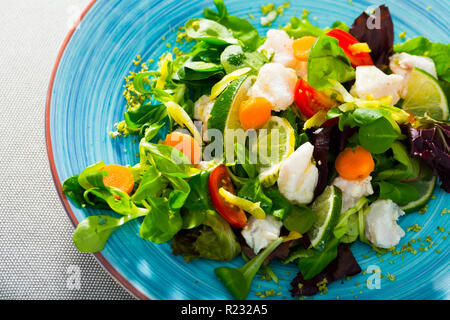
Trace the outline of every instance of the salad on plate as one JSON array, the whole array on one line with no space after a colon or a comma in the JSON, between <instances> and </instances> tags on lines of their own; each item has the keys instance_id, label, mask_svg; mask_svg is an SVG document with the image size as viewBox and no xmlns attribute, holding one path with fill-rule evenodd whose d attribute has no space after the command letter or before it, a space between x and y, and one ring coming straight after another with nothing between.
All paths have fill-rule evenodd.
<instances>
[{"instance_id":1,"label":"salad on plate","mask_svg":"<svg viewBox=\"0 0 450 320\"><path fill-rule=\"evenodd\" d=\"M292 282L292 296L313 295L321 291L331 282L360 273L361 269L349 248L354 242L361 241L380 253L392 251L406 233L396 222L404 215L422 208L430 198L436 185L450 193L450 131L448 101L450 74L450 45L418 37L394 45L394 28L389 9L384 5L360 15L350 27L338 20L325 30L309 22L306 9L301 17L292 17L285 27L270 28L263 37L248 20L228 14L223 0L214 0L217 10L205 9L202 17L189 20L178 32L177 42L187 41L189 52L174 48L160 57L157 70L151 70L139 58L133 63L141 69L125 78L126 111L111 137L134 136L139 146L139 162L125 166L98 162L66 180L62 187L64 194L80 207L111 210L111 214L101 214L90 216L78 224L73 236L76 247L83 252L97 252L102 250L113 232L133 219L140 222L139 236L144 240L159 244L170 242L173 255L182 255L187 262L198 258L224 261L224 266L212 270L235 299L246 299L256 273L277 278L269 264L274 259L298 265L299 272ZM289 5L278 7L264 5L262 24L269 26ZM239 268L231 268L225 263L241 255L246 263Z\"/></svg>"}]
</instances>

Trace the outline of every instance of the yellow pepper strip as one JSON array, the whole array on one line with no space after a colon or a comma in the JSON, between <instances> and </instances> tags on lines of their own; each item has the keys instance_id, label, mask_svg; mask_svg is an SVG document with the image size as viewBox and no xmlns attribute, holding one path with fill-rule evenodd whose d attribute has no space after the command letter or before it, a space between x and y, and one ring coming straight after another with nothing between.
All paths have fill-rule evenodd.
<instances>
[{"instance_id":1,"label":"yellow pepper strip","mask_svg":"<svg viewBox=\"0 0 450 320\"><path fill-rule=\"evenodd\" d=\"M349 46L349 50L351 51L352 55L356 55L362 53L370 53L371 51L371 50L367 43L356 43Z\"/></svg>"},{"instance_id":2,"label":"yellow pepper strip","mask_svg":"<svg viewBox=\"0 0 450 320\"><path fill-rule=\"evenodd\" d=\"M287 236L283 236L283 238L282 236L283 242L287 242L293 240L299 239L303 237L302 234L299 233L295 231L291 231Z\"/></svg>"},{"instance_id":3,"label":"yellow pepper strip","mask_svg":"<svg viewBox=\"0 0 450 320\"><path fill-rule=\"evenodd\" d=\"M201 146L203 142L200 134L194 124L192 120L186 112L181 106L176 103L172 101L169 101L163 104L167 107L168 112L172 119L182 127L186 127L190 131L194 138L199 144Z\"/></svg>"},{"instance_id":4,"label":"yellow pepper strip","mask_svg":"<svg viewBox=\"0 0 450 320\"><path fill-rule=\"evenodd\" d=\"M219 194L223 197L225 201L231 204L236 206L254 216L255 218L260 219L265 219L266 215L264 211L260 206L260 203L254 203L248 200L239 197L229 192L223 188L219 188Z\"/></svg>"}]
</instances>

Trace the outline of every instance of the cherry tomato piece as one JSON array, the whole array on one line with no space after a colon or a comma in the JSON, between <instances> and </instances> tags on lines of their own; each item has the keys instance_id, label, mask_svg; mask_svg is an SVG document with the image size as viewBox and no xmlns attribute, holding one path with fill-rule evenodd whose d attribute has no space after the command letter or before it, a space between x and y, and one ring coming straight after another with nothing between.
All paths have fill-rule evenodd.
<instances>
[{"instance_id":1,"label":"cherry tomato piece","mask_svg":"<svg viewBox=\"0 0 450 320\"><path fill-rule=\"evenodd\" d=\"M226 190L231 193L235 194L234 187L225 165L220 165L213 170L210 175L209 180L209 189L212 202L214 206L221 216L232 226L238 228L243 228L247 223L247 219L246 215L243 210L237 207L226 202L223 197L219 193L219 189L223 187Z\"/></svg>"},{"instance_id":2,"label":"cherry tomato piece","mask_svg":"<svg viewBox=\"0 0 450 320\"><path fill-rule=\"evenodd\" d=\"M365 52L359 53L355 55L349 47L354 44L358 43L360 42L349 33L343 30L339 29L331 29L327 34L327 35L337 39L339 42L339 46L343 49L350 61L353 67L370 65L374 65L373 61L369 53Z\"/></svg>"}]
</instances>

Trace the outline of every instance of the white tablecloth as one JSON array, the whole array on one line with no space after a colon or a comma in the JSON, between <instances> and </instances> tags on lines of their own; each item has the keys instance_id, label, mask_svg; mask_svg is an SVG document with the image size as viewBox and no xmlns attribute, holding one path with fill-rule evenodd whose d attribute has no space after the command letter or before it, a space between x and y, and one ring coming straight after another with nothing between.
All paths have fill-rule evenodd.
<instances>
[{"instance_id":1,"label":"white tablecloth","mask_svg":"<svg viewBox=\"0 0 450 320\"><path fill-rule=\"evenodd\" d=\"M44 137L44 115L46 95L52 69L60 47L70 27L87 4L88 0L0 0L0 17L0 179L0 299L132 299L131 295L125 290L100 266L92 255L79 253L74 246L71 239L73 228L60 202L54 186L49 168Z\"/></svg>"}]
</instances>

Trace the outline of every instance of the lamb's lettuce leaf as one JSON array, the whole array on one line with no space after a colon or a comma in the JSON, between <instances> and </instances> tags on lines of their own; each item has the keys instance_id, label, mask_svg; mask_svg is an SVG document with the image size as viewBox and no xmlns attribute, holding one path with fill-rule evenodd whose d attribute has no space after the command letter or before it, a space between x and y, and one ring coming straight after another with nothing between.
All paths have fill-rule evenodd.
<instances>
[{"instance_id":1,"label":"lamb's lettuce leaf","mask_svg":"<svg viewBox=\"0 0 450 320\"><path fill-rule=\"evenodd\" d=\"M75 230L73 237L74 243L80 251L94 253L103 249L109 237L116 229L129 221L148 214L149 209L139 207L134 204L128 194L118 189L107 187L94 187L84 191L84 198L89 202L89 194L94 195L96 198L101 199L109 205L110 209L122 215L123 216L119 218L103 215L91 216L81 221Z\"/></svg>"},{"instance_id":2,"label":"lamb's lettuce leaf","mask_svg":"<svg viewBox=\"0 0 450 320\"><path fill-rule=\"evenodd\" d=\"M226 27L221 24L209 19L196 18L188 21L185 26L186 32L189 37L193 39L199 40L216 45L237 44L238 42L233 36L233 35Z\"/></svg>"},{"instance_id":3,"label":"lamb's lettuce leaf","mask_svg":"<svg viewBox=\"0 0 450 320\"><path fill-rule=\"evenodd\" d=\"M139 147L141 167L145 169L151 166L155 166L159 171L164 173L167 175L175 177L188 178L200 172L201 171L193 166L188 158L184 154L173 147L168 145L150 143L142 139Z\"/></svg>"},{"instance_id":4,"label":"lamb's lettuce leaf","mask_svg":"<svg viewBox=\"0 0 450 320\"><path fill-rule=\"evenodd\" d=\"M304 252L304 256L298 260L298 266L305 280L312 279L328 266L337 256L338 252L339 239L333 238L331 241L327 242L326 247L321 251L314 249L300 249L303 254Z\"/></svg>"},{"instance_id":5,"label":"lamb's lettuce leaf","mask_svg":"<svg viewBox=\"0 0 450 320\"><path fill-rule=\"evenodd\" d=\"M77 248L82 252L94 253L102 250L105 246L108 239L113 232L128 221L136 217L124 216L119 218L111 217L107 215L97 215L95 216L91 216L81 221L78 225L73 235L73 241Z\"/></svg>"},{"instance_id":6,"label":"lamb's lettuce leaf","mask_svg":"<svg viewBox=\"0 0 450 320\"><path fill-rule=\"evenodd\" d=\"M340 21L336 21L332 24L331 29L340 29L344 31L349 32L350 30L349 26L344 22Z\"/></svg>"},{"instance_id":7,"label":"lamb's lettuce leaf","mask_svg":"<svg viewBox=\"0 0 450 320\"><path fill-rule=\"evenodd\" d=\"M305 206L293 206L293 208L289 214L283 219L283 224L286 229L290 231L294 231L300 234L304 234L309 231L317 219L316 215L309 207Z\"/></svg>"},{"instance_id":8,"label":"lamb's lettuce leaf","mask_svg":"<svg viewBox=\"0 0 450 320\"><path fill-rule=\"evenodd\" d=\"M211 202L208 185L210 173L209 171L203 171L193 177L188 181L191 191L185 203L184 207L189 210L213 210L214 208Z\"/></svg>"},{"instance_id":9,"label":"lamb's lettuce leaf","mask_svg":"<svg viewBox=\"0 0 450 320\"><path fill-rule=\"evenodd\" d=\"M379 187L379 199L390 199L399 205L405 205L413 201L418 200L420 196L416 188L411 185L395 180L386 180L382 181L378 181L373 184Z\"/></svg>"},{"instance_id":10,"label":"lamb's lettuce leaf","mask_svg":"<svg viewBox=\"0 0 450 320\"><path fill-rule=\"evenodd\" d=\"M147 199L150 209L150 211L144 219L141 225L139 233L141 238L157 243L163 243L171 240L176 233L181 230L183 222L180 212L171 208L167 199L161 198Z\"/></svg>"},{"instance_id":11,"label":"lamb's lettuce leaf","mask_svg":"<svg viewBox=\"0 0 450 320\"><path fill-rule=\"evenodd\" d=\"M252 179L242 186L237 195L242 198L250 201L255 203L259 203L260 208L267 214L271 214L272 205L272 201L265 193L258 179Z\"/></svg>"},{"instance_id":12,"label":"lamb's lettuce leaf","mask_svg":"<svg viewBox=\"0 0 450 320\"><path fill-rule=\"evenodd\" d=\"M406 147L403 143L397 141L392 144L391 148L393 153L393 157L398 163L390 168L382 171L376 174L375 180L411 180L417 178L420 172L420 164L418 160L410 156Z\"/></svg>"},{"instance_id":13,"label":"lamb's lettuce leaf","mask_svg":"<svg viewBox=\"0 0 450 320\"><path fill-rule=\"evenodd\" d=\"M392 125L392 124L387 118L381 117L373 122L361 127L358 134L361 145L367 150L372 153L377 154L383 153L387 151L391 147L395 140L399 138L400 134Z\"/></svg>"},{"instance_id":14,"label":"lamb's lettuce leaf","mask_svg":"<svg viewBox=\"0 0 450 320\"><path fill-rule=\"evenodd\" d=\"M62 190L64 194L72 200L78 207L83 208L91 207L99 209L107 209L110 207L101 199L95 198L91 198L87 202L84 197L84 192L86 191L79 183L78 178L79 180L79 175L75 175L65 180L62 186Z\"/></svg>"},{"instance_id":15,"label":"lamb's lettuce leaf","mask_svg":"<svg viewBox=\"0 0 450 320\"><path fill-rule=\"evenodd\" d=\"M263 41L259 34L257 30L248 20L235 16L229 15L223 0L214 0L217 10L217 12L209 8L205 9L203 14L207 19L215 21L222 25L231 31L235 39L238 39L242 45L250 51L254 51L261 45Z\"/></svg>"}]
</instances>

